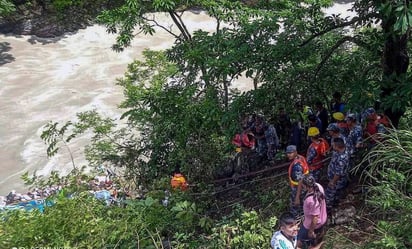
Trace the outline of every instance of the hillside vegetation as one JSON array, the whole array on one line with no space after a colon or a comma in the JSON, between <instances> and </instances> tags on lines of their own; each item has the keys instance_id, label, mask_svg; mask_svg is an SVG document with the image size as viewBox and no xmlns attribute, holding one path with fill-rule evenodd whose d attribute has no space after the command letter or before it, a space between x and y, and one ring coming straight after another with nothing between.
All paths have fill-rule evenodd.
<instances>
[{"instance_id":1,"label":"hillside vegetation","mask_svg":"<svg viewBox=\"0 0 412 249\"><path fill-rule=\"evenodd\" d=\"M107 27L108 32L119 34L113 49L121 52L138 33L155 34L155 27L166 30L175 41L173 47L165 51L144 51L144 60L131 62L123 77L115 83L124 88L125 99L119 106L124 109L121 122L100 115L98 109L80 113L76 120L60 124L52 121L46 125L42 137L48 145L47 155L54 156L80 134L87 133L92 137L85 151L89 166L98 170L102 164L119 173L116 184L133 192L143 191L145 198L129 200L124 205L107 207L87 193L88 178L76 164L70 176L45 179L24 175L26 181L36 187L60 183L66 187L55 200L55 205L44 212L2 212L0 224L0 248L23 247L124 248L267 248L279 214L288 209L288 185L284 170L269 171L256 177L234 178L226 184L215 184L216 178L232 161L234 147L230 142L234 134L239 132L241 119L247 114L260 113L271 123L277 122L277 111L282 107L293 115L296 104L313 106L318 100L328 107L335 91L341 92L348 111L361 113L365 108L372 106L389 116L395 128L372 150L361 156L353 175L364 191L350 200L356 207L356 214L343 226L330 226L324 248L410 248L412 243L410 219L412 207L410 173L412 135L409 130L411 122L411 72L409 68L409 45L412 11L409 1L356 1L353 6L356 16L343 19L339 16L324 16L321 9L332 4L329 0L312 1L255 1L251 4L235 1L125 0L101 12L96 20ZM189 33L182 12L202 9L217 21L214 32L199 30ZM163 205L172 172L178 165L193 185L188 192L172 192L167 205ZM254 90L242 93L231 87L233 82L242 75L254 81ZM176 29L163 26L149 13L166 12ZM63 14L67 6L80 9L82 1L61 1ZM283 160L282 153L278 153L279 161Z\"/></svg>"}]
</instances>

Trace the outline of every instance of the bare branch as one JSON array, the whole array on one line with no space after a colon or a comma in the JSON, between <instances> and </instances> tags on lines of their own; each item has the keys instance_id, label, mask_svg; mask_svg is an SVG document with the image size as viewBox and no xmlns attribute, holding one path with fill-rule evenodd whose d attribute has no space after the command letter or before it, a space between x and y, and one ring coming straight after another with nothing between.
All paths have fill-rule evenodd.
<instances>
[{"instance_id":1,"label":"bare branch","mask_svg":"<svg viewBox=\"0 0 412 249\"><path fill-rule=\"evenodd\" d=\"M153 19L145 18L147 17L142 17L143 20L154 23L155 25L156 26L164 30L168 33L170 34L177 39L180 37L176 34L172 32L171 25L170 28L168 28L164 26L157 22L153 17ZM140 31L139 33L141 33Z\"/></svg>"}]
</instances>

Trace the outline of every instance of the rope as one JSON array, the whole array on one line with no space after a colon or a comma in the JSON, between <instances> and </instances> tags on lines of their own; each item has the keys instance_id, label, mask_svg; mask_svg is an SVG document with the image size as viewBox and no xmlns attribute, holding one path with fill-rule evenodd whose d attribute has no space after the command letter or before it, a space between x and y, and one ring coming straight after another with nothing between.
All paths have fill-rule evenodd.
<instances>
[{"instance_id":1,"label":"rope","mask_svg":"<svg viewBox=\"0 0 412 249\"><path fill-rule=\"evenodd\" d=\"M288 174L288 172L287 171L275 175L257 179L253 179L237 184L228 187L221 190L212 192L208 192L190 193L189 195L195 196L208 195L212 196L221 193L237 188L246 184L267 180L268 179L277 178ZM260 174L266 172L274 170L283 168L289 165L291 163L289 162L285 162L287 163L283 163L265 169L247 173L234 177L229 177L213 181L214 184L223 182L233 180L235 181L240 179L243 178ZM332 157L328 157L318 162L312 165L316 165L325 162L329 161ZM207 185L212 187L212 184Z\"/></svg>"},{"instance_id":2,"label":"rope","mask_svg":"<svg viewBox=\"0 0 412 249\"><path fill-rule=\"evenodd\" d=\"M230 177L219 179L214 181L214 183L218 183L230 180L234 180L250 176L255 175L269 171L271 171L275 169L279 169L289 165L290 164L288 161L287 163L283 163L279 165L274 165L276 166L270 167L265 169L252 172L251 172L234 177Z\"/></svg>"},{"instance_id":3,"label":"rope","mask_svg":"<svg viewBox=\"0 0 412 249\"><path fill-rule=\"evenodd\" d=\"M252 172L251 172L234 177L229 177L216 180L212 181L215 183L218 183L231 180L235 180L246 177L255 175L269 171L282 168L286 166L289 166L290 162L285 162L287 163L284 163L270 167L265 169ZM331 158L332 157L328 157L312 165L315 166L319 164L323 163L330 160Z\"/></svg>"}]
</instances>

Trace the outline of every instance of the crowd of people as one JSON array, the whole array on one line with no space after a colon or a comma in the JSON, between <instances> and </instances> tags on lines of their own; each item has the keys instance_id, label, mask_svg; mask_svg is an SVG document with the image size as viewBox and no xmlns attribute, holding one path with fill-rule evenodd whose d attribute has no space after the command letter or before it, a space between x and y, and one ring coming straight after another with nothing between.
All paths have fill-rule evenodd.
<instances>
[{"instance_id":1,"label":"crowd of people","mask_svg":"<svg viewBox=\"0 0 412 249\"><path fill-rule=\"evenodd\" d=\"M354 163L354 160L360 149L371 149L382 138L381 134L386 133L387 128L391 127L389 119L384 114L378 114L374 108L368 108L360 114L345 112L345 105L341 101L339 93L334 93L335 102L331 107L330 119L325 119L323 106L317 102L317 114L308 113L306 127L297 127L305 131L309 144L306 148L300 147L303 143L297 143L290 139L285 151L290 163L288 170L289 181L291 190L290 195L290 210L280 217L280 230L274 233L271 242L272 248L278 249L301 248L303 241L312 248L320 248L325 231L324 227L327 222L327 217L339 203L349 183L349 173ZM298 219L303 213L303 222L298 229ZM281 112L284 121L284 111ZM329 122L325 127L324 122Z\"/></svg>"},{"instance_id":2,"label":"crowd of people","mask_svg":"<svg viewBox=\"0 0 412 249\"><path fill-rule=\"evenodd\" d=\"M296 248L285 246L289 243L295 245L292 239L285 241L277 238L281 235L285 235L288 226L295 223L290 222L303 214L304 220L297 236L296 246L301 247L301 241L309 241L313 248L321 243L313 239L321 237L328 215L338 204L349 183L349 173L354 164L354 160L361 149L371 149L382 138L381 134L386 133L387 129L391 127L390 120L383 114L378 113L374 108L370 107L359 113L351 112L342 100L342 96L339 92L335 92L329 110L319 101L315 103L314 108L299 103L295 105L296 109L293 113L287 113L285 108L281 107L273 124L269 124L262 115L248 115L242 122L242 130L232 141L237 147L255 150L260 155L271 161L279 151L285 151L290 163L288 170L289 182L291 190L290 195L290 209L286 219L280 220L281 226L285 231L279 231L273 236L271 244L273 248ZM283 243L283 247L278 245Z\"/></svg>"},{"instance_id":3,"label":"crowd of people","mask_svg":"<svg viewBox=\"0 0 412 249\"><path fill-rule=\"evenodd\" d=\"M391 127L390 120L384 115L379 113L373 108L366 108L362 113L347 112L340 93L335 93L329 112L320 101L315 103L315 112L311 107L300 104L296 105L296 113L289 115L284 108L279 108L275 124L269 123L263 115L254 114L245 116L241 122L242 131L233 138L232 143L239 148L246 148L254 151L269 161L273 161L277 153L284 151L290 163L288 169L288 176L290 188L290 210L279 217L280 229L274 233L270 243L272 248L277 249L301 248L304 243L315 249L321 247L328 216L338 204L344 193L349 181L349 172L360 149L370 149L382 138L381 134L386 133L388 127ZM106 175L94 178L89 184L90 191L95 197L106 201L108 205L119 198L119 191L111 179L113 172L108 171ZM17 193L13 190L5 197L0 197L0 207L18 202L43 199L61 190L63 186L51 186L40 190L36 188L24 194ZM185 191L190 187L183 175L177 167L170 181L171 189ZM169 192L162 204L167 205ZM304 221L300 224L299 219L302 215Z\"/></svg>"}]
</instances>

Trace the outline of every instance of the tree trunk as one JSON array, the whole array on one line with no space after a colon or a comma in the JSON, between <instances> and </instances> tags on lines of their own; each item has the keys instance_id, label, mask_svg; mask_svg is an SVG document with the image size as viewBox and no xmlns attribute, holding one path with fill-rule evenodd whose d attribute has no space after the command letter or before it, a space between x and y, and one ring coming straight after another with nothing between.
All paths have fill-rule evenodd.
<instances>
[{"instance_id":1,"label":"tree trunk","mask_svg":"<svg viewBox=\"0 0 412 249\"><path fill-rule=\"evenodd\" d=\"M409 31L406 34L400 35L393 34L393 25L396 19L392 18L389 20L384 20L382 24L383 31L387 38L386 39L382 59L382 63L384 80L383 85L381 89L381 99L383 99L394 94L398 85L402 83L398 79L398 77L406 73L409 65L409 56L407 52L407 43L409 35ZM405 107L402 107L402 109L394 110L390 107L384 108L384 112L390 119L394 127L397 128L399 124L399 120L405 112Z\"/></svg>"},{"instance_id":2,"label":"tree trunk","mask_svg":"<svg viewBox=\"0 0 412 249\"><path fill-rule=\"evenodd\" d=\"M225 79L223 80L224 88L224 101L225 111L228 111L229 103L229 88L228 86L229 82Z\"/></svg>"}]
</instances>

